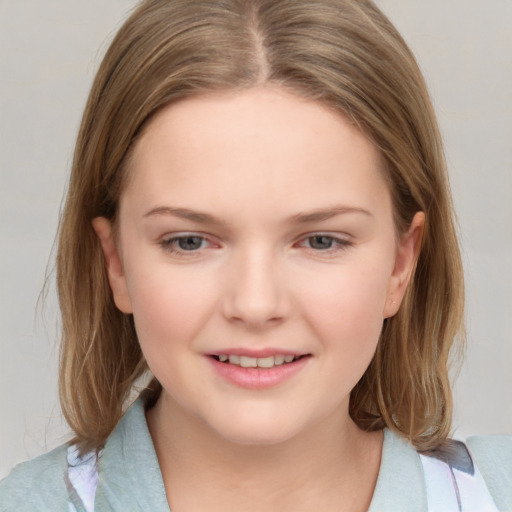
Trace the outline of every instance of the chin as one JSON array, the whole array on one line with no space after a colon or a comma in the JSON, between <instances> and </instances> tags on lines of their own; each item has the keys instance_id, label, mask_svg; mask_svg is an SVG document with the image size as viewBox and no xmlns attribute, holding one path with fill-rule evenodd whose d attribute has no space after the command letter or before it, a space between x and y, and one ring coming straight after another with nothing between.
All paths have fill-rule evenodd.
<instances>
[{"instance_id":1,"label":"chin","mask_svg":"<svg viewBox=\"0 0 512 512\"><path fill-rule=\"evenodd\" d=\"M244 417L240 416L233 418L219 424L210 424L209 427L215 431L219 437L223 438L226 442L243 446L270 446L284 443L296 437L301 430L299 427L299 422L291 422L289 418L281 418L281 420L275 416L270 418L265 418L261 416L257 417L251 415Z\"/></svg>"}]
</instances>

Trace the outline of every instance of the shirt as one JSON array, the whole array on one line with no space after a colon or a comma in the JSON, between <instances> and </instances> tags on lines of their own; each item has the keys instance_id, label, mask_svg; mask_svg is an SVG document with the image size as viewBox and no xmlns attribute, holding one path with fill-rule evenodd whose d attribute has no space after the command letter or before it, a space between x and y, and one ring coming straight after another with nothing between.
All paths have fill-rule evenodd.
<instances>
[{"instance_id":1,"label":"shirt","mask_svg":"<svg viewBox=\"0 0 512 512\"><path fill-rule=\"evenodd\" d=\"M16 466L9 476L0 483L0 512L11 512L61 511L70 512L135 512L139 511L170 512L162 476L145 417L144 404L140 398L127 411L107 441L96 466L94 457L88 455L82 460L78 459L76 451L67 444L39 457ZM381 464L377 482L369 512L392 512L403 511L430 512L427 497L431 498L425 479L425 467L422 458L408 442L390 430L385 430ZM512 512L512 436L485 436L468 439L468 445L473 459L481 472L498 510L502 512ZM89 490L97 488L91 495Z\"/></svg>"}]
</instances>

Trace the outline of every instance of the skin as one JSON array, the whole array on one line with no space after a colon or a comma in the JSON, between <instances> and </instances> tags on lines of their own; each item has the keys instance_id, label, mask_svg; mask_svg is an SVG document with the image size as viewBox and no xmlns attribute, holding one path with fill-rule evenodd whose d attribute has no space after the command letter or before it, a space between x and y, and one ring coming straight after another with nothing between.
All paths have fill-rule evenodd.
<instances>
[{"instance_id":1,"label":"skin","mask_svg":"<svg viewBox=\"0 0 512 512\"><path fill-rule=\"evenodd\" d=\"M324 511L368 510L380 466L382 433L363 433L348 416L349 394L372 360L384 319L396 314L414 268L424 221L423 213L416 214L408 232L398 237L393 223L391 202L378 152L369 139L344 117L322 105L277 88L260 87L241 92L217 93L184 100L166 108L153 118L135 146L128 183L121 194L117 230L103 217L92 222L101 242L114 299L119 310L133 315L142 350L151 370L164 387L161 397L147 415L171 507L182 512L202 510L299 511L315 508ZM243 350L268 349L306 355L305 365L291 377L268 389L247 389L227 381L215 369L209 355L235 348ZM194 236L195 245L184 246L176 237ZM190 210L213 216L215 220L190 214Z\"/></svg>"}]
</instances>

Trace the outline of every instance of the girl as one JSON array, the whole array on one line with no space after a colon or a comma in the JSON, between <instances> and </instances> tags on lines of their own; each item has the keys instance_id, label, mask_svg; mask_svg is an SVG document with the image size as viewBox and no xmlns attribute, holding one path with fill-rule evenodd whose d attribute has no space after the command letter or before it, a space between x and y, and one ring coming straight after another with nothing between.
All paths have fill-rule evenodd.
<instances>
[{"instance_id":1,"label":"girl","mask_svg":"<svg viewBox=\"0 0 512 512\"><path fill-rule=\"evenodd\" d=\"M512 439L474 438L468 446L450 440L452 404L447 368L450 350L461 331L463 303L462 273L441 141L426 88L413 56L390 23L370 0L145 0L115 37L95 80L79 133L67 200L60 229L57 274L63 329L60 383L62 409L76 436L71 443L17 468L0 486L0 510L136 511L300 511L471 510L512 510ZM128 409L134 389L145 388Z\"/></svg>"}]
</instances>

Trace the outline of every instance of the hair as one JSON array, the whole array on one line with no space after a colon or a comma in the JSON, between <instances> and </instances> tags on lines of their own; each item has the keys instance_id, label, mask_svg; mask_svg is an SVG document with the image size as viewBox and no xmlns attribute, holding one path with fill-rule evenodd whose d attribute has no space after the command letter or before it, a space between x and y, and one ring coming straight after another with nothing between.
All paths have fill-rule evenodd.
<instances>
[{"instance_id":1,"label":"hair","mask_svg":"<svg viewBox=\"0 0 512 512\"><path fill-rule=\"evenodd\" d=\"M416 211L424 211L426 220L416 269L398 314L386 320L373 360L351 394L350 415L358 426L368 432L388 427L412 442L423 453L440 446L451 432L452 398L449 377L450 350L456 339L463 343L463 274L441 136L425 83L411 50L384 14L369 0L146 0L139 4L116 35L104 57L91 89L77 140L66 202L62 213L57 256L57 281L62 320L62 341L59 385L62 410L82 450L101 447L122 415L136 380L148 371L138 340L132 316L121 313L115 306L107 277L102 249L90 222L99 215L115 221L132 148L150 119L165 106L184 98L217 91L242 90L256 86L273 85L329 106L355 123L379 148L392 199L394 219L398 236L406 231ZM145 392L150 403L157 400L161 387L154 378Z\"/></svg>"}]
</instances>

